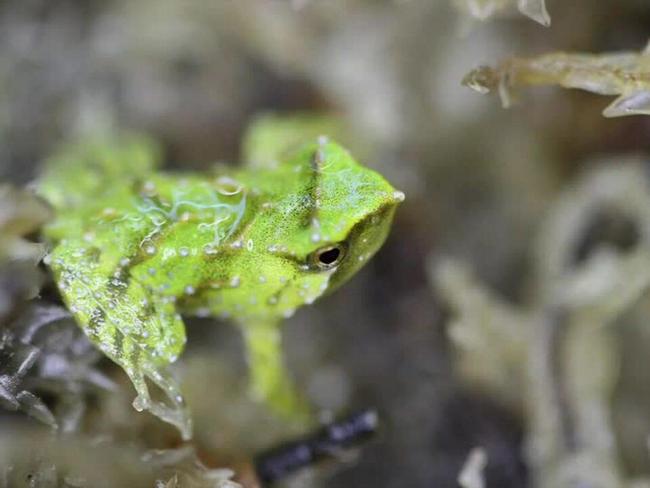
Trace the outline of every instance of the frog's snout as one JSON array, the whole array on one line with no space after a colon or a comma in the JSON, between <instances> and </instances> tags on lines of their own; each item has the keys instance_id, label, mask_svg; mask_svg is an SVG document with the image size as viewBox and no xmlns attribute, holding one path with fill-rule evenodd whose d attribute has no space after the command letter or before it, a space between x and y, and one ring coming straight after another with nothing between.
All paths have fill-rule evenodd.
<instances>
[{"instance_id":1,"label":"frog's snout","mask_svg":"<svg viewBox=\"0 0 650 488\"><path fill-rule=\"evenodd\" d=\"M392 192L392 197L395 203L400 203L404 201L406 197L405 193L402 191L396 190Z\"/></svg>"}]
</instances>

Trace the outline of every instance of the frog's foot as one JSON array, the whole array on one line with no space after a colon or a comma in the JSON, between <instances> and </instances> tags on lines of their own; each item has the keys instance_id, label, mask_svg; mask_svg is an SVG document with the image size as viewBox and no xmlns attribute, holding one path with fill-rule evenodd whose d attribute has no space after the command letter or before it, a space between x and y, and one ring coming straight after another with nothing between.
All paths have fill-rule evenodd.
<instances>
[{"instance_id":1,"label":"frog's foot","mask_svg":"<svg viewBox=\"0 0 650 488\"><path fill-rule=\"evenodd\" d=\"M139 412L147 410L160 419L176 427L180 432L184 441L192 438L192 420L179 387L177 383L167 369L153 366L144 366L142 370L129 372L129 376L138 394L133 402L133 407ZM169 400L169 405L151 398L147 384L147 379L160 388Z\"/></svg>"}]
</instances>

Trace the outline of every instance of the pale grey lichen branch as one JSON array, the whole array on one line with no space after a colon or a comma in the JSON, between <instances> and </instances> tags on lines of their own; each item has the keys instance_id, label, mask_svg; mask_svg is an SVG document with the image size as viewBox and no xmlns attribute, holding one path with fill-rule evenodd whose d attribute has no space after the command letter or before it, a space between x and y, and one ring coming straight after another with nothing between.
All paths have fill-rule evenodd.
<instances>
[{"instance_id":1,"label":"pale grey lichen branch","mask_svg":"<svg viewBox=\"0 0 650 488\"><path fill-rule=\"evenodd\" d=\"M535 246L534 294L530 303L518 308L509 306L478 283L465 266L453 260L437 261L430 271L435 287L454 313L448 330L450 338L457 348L459 369L472 381L478 380L501 398L513 400L513 391L526 406L528 427L527 455L532 469L533 487L554 488L559 486L614 487L628 486L619 465L618 451L611 421L611 397L619 372L619 355L614 336L616 329L607 326L649 292L650 284L650 185L644 162L634 158L621 159L596 165L558 198L540 227ZM606 243L595 243L584 256L577 252L590 232L593 219L602 210L632 222L636 238L625 250ZM504 372L520 377L511 381L510 394L504 395Z\"/></svg>"},{"instance_id":2,"label":"pale grey lichen branch","mask_svg":"<svg viewBox=\"0 0 650 488\"><path fill-rule=\"evenodd\" d=\"M453 343L457 345L457 365L463 376L477 385L497 392L505 398L517 403L517 388L513 388L513 382L521 384L522 380L519 370L525 361L526 345L528 339L527 316L497 297L479 284L469 268L456 260L448 258L436 260L433 264L433 285L456 314L448 327L448 333ZM494 355L500 357L498 361L493 360Z\"/></svg>"},{"instance_id":3,"label":"pale grey lichen branch","mask_svg":"<svg viewBox=\"0 0 650 488\"><path fill-rule=\"evenodd\" d=\"M505 59L494 67L480 66L469 73L462 79L462 84L482 94L497 92L504 108L509 108L520 87L540 85L557 85L567 88L579 89L602 95L618 97L602 112L605 117L616 117L630 115L650 115L650 52L647 47L640 52L629 51L613 53L596 54L555 52L533 57L516 57Z\"/></svg>"},{"instance_id":4,"label":"pale grey lichen branch","mask_svg":"<svg viewBox=\"0 0 650 488\"><path fill-rule=\"evenodd\" d=\"M155 450L149 451L143 455L142 460L163 477L156 481L156 488L243 488L240 484L233 481L234 472L229 469L211 469L205 466L199 459L193 446L183 446L177 449Z\"/></svg>"},{"instance_id":5,"label":"pale grey lichen branch","mask_svg":"<svg viewBox=\"0 0 650 488\"><path fill-rule=\"evenodd\" d=\"M546 27L550 26L551 22L550 16L546 8L545 0L453 0L453 4L458 10L467 15L480 21L484 21L489 19L500 13L506 12L516 6L519 12L540 24Z\"/></svg>"},{"instance_id":6,"label":"pale grey lichen branch","mask_svg":"<svg viewBox=\"0 0 650 488\"><path fill-rule=\"evenodd\" d=\"M484 470L488 462L487 454L484 448L476 447L469 452L467 459L458 476L458 484L463 488L485 488Z\"/></svg>"}]
</instances>

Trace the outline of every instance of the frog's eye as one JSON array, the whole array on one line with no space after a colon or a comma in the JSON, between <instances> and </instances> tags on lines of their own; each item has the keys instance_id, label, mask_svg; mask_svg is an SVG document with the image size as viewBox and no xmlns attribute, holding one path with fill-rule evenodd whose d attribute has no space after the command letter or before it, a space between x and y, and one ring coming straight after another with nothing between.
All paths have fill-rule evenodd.
<instances>
[{"instance_id":1,"label":"frog's eye","mask_svg":"<svg viewBox=\"0 0 650 488\"><path fill-rule=\"evenodd\" d=\"M311 261L317 267L324 270L330 269L336 267L342 260L345 254L345 246L340 242L339 244L332 245L325 247L319 249L312 254Z\"/></svg>"}]
</instances>

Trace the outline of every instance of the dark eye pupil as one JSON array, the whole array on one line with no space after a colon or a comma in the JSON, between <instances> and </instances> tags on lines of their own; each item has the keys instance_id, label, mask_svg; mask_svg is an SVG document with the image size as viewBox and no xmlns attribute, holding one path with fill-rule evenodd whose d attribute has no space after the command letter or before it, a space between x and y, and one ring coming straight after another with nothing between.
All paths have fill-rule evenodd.
<instances>
[{"instance_id":1,"label":"dark eye pupil","mask_svg":"<svg viewBox=\"0 0 650 488\"><path fill-rule=\"evenodd\" d=\"M340 255L341 250L337 248L333 248L322 252L319 254L318 258L321 263L325 265L330 265L336 262Z\"/></svg>"}]
</instances>

